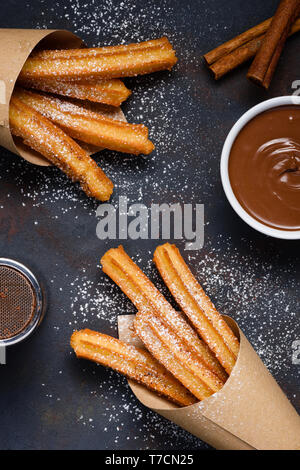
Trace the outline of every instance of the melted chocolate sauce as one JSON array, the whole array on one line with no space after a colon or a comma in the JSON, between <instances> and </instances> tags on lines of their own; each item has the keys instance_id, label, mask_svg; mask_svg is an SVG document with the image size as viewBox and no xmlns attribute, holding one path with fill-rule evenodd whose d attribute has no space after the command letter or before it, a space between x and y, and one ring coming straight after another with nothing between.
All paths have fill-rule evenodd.
<instances>
[{"instance_id":1,"label":"melted chocolate sauce","mask_svg":"<svg viewBox=\"0 0 300 470\"><path fill-rule=\"evenodd\" d=\"M229 160L229 177L233 191L239 202L248 213L262 223L271 227L283 230L300 230L300 106L291 105L274 108L258 115L249 122L241 131L233 144Z\"/></svg>"}]
</instances>

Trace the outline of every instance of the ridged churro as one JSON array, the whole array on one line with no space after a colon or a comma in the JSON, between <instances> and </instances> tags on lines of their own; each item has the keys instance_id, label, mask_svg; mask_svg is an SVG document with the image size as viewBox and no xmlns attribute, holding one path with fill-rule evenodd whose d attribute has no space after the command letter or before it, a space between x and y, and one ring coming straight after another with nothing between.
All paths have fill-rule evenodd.
<instances>
[{"instance_id":1,"label":"ridged churro","mask_svg":"<svg viewBox=\"0 0 300 470\"><path fill-rule=\"evenodd\" d=\"M71 345L75 352L77 357L87 359L111 368L145 386L149 389L165 397L180 406L185 406L193 404L197 401L193 395L185 388L162 366L145 350L123 342L115 338L86 329L79 331L75 331L71 338Z\"/></svg>"},{"instance_id":2,"label":"ridged churro","mask_svg":"<svg viewBox=\"0 0 300 470\"><path fill-rule=\"evenodd\" d=\"M239 342L235 335L222 317L218 312L200 285L196 280L181 256L179 251L176 246L168 243L156 248L154 255L154 261L165 283L168 287L178 304L186 315L199 334L216 356L229 375L234 367L239 350Z\"/></svg>"},{"instance_id":3,"label":"ridged churro","mask_svg":"<svg viewBox=\"0 0 300 470\"><path fill-rule=\"evenodd\" d=\"M154 312L178 337L203 363L207 369L213 372L223 383L226 381L227 375L207 346L198 336L194 330L187 322L180 313L175 310L142 271L138 267L125 252L122 246L107 251L101 260L103 270L122 290L130 299L140 312L144 312L149 314Z\"/></svg>"},{"instance_id":4,"label":"ridged churro","mask_svg":"<svg viewBox=\"0 0 300 470\"><path fill-rule=\"evenodd\" d=\"M149 154L155 147L148 138L148 128L142 124L131 124L113 119L92 111L82 105L73 103L64 99L44 94L18 88L14 92L14 96L40 113L60 127L73 138L96 146L127 153L140 154Z\"/></svg>"},{"instance_id":5,"label":"ridged churro","mask_svg":"<svg viewBox=\"0 0 300 470\"><path fill-rule=\"evenodd\" d=\"M84 100L106 104L111 106L118 107L130 96L131 92L124 84L121 80L117 79L99 80L67 81L57 79L23 80L23 81L19 79L17 83L25 88L30 88L69 97Z\"/></svg>"},{"instance_id":6,"label":"ridged churro","mask_svg":"<svg viewBox=\"0 0 300 470\"><path fill-rule=\"evenodd\" d=\"M83 78L114 78L134 76L141 74L146 74L165 69L169 70L176 64L177 60L174 50L166 37L134 44L87 49L51 50L46 51L34 52L26 61L19 76L21 80L48 78L63 78L79 80Z\"/></svg>"},{"instance_id":7,"label":"ridged churro","mask_svg":"<svg viewBox=\"0 0 300 470\"><path fill-rule=\"evenodd\" d=\"M192 352L165 322L154 313L139 312L136 317L135 322L135 328L138 335L150 352L186 387L200 400L220 390L224 384L202 361L199 356ZM155 337L155 344L159 343L164 347L155 348L153 344L153 337ZM182 364L179 370L184 369L188 372L183 374L179 372L178 363ZM190 377L193 377L193 379L190 387ZM196 393L193 385L196 384ZM167 354L164 353L167 349ZM149 332L150 327L151 333Z\"/></svg>"},{"instance_id":8,"label":"ridged churro","mask_svg":"<svg viewBox=\"0 0 300 470\"><path fill-rule=\"evenodd\" d=\"M92 196L104 202L109 199L113 190L113 184L105 174L80 146L70 137L41 114L20 100L16 96L12 96L10 103L10 109L9 111L11 132L15 135L22 138L24 144L37 151L67 174L72 180L80 182L82 188L88 196Z\"/></svg>"}]
</instances>

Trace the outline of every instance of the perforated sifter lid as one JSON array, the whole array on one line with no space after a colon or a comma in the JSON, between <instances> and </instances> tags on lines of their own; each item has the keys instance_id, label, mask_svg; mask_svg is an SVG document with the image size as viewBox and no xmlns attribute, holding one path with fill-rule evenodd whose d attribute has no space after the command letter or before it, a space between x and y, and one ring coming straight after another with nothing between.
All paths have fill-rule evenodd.
<instances>
[{"instance_id":1,"label":"perforated sifter lid","mask_svg":"<svg viewBox=\"0 0 300 470\"><path fill-rule=\"evenodd\" d=\"M43 315L43 295L39 283L31 271L22 264L10 259L0 258L0 344L7 346L16 343L26 338L36 327L40 322Z\"/></svg>"}]
</instances>

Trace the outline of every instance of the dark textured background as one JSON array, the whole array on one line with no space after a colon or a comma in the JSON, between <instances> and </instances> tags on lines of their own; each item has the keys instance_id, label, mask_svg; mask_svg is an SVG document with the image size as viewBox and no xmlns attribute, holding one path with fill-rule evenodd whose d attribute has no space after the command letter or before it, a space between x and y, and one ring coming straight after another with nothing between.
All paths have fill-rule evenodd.
<instances>
[{"instance_id":1,"label":"dark textured background","mask_svg":"<svg viewBox=\"0 0 300 470\"><path fill-rule=\"evenodd\" d=\"M130 122L144 122L149 125L151 137L156 144L156 150L150 157L132 158L106 151L97 156L97 160L117 185L111 202L117 204L119 195L127 195L130 202L181 202L205 204L205 244L203 250L183 253L220 310L236 319L296 408L300 412L300 367L292 364L292 341L300 338L299 313L299 242L285 242L265 237L248 228L234 213L225 199L219 178L219 161L222 145L229 130L238 117L250 107L266 98L292 93L291 83L300 77L299 54L300 36L289 40L269 92L264 93L245 79L246 65L218 83L214 82L202 63L201 55L221 43L270 16L277 2L270 0L197 1L186 0L142 1L93 0L59 1L7 1L0 22L1 27L30 28L65 28L78 33L89 45L114 44L168 35L178 54L179 62L173 71L125 81L134 93L123 108ZM56 168L37 168L0 148L0 254L17 259L31 267L44 285L48 304L47 315L39 330L32 338L8 351L8 365L0 367L0 449L202 449L209 448L199 440L143 408L128 389L125 379L94 364L76 360L68 344L73 329L87 326L115 335L117 314L134 312L132 305L102 273L98 265L101 254L118 241L102 242L96 237L96 202L88 199ZM124 242L125 247L160 287L160 281L150 260L157 241Z\"/></svg>"}]
</instances>

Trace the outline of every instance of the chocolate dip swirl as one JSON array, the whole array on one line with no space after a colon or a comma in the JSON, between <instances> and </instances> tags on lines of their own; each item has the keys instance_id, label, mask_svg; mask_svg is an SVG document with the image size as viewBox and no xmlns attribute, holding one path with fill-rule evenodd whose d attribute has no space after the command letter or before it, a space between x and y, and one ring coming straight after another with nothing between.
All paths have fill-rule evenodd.
<instances>
[{"instance_id":1,"label":"chocolate dip swirl","mask_svg":"<svg viewBox=\"0 0 300 470\"><path fill-rule=\"evenodd\" d=\"M282 230L300 230L300 106L292 105L290 106L283 106L269 110L256 116L241 130L232 147L229 162L229 177L233 191L239 202L247 212L263 224Z\"/></svg>"}]
</instances>

